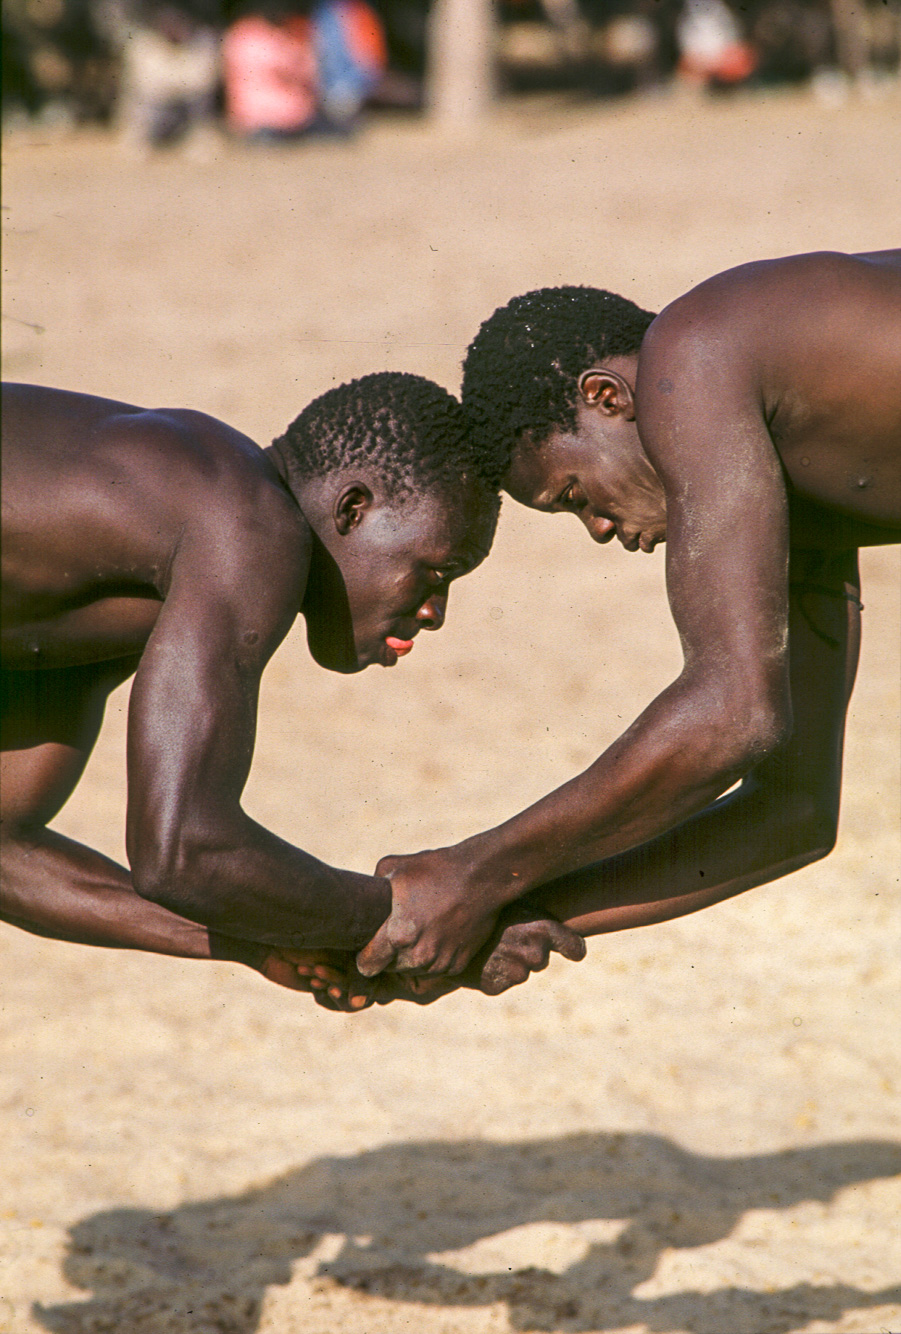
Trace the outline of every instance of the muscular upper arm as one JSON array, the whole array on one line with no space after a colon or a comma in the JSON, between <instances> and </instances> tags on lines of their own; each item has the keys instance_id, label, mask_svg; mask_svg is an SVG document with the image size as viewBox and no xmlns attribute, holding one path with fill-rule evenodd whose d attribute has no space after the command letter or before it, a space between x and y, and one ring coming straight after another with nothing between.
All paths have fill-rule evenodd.
<instances>
[{"instance_id":1,"label":"muscular upper arm","mask_svg":"<svg viewBox=\"0 0 901 1334\"><path fill-rule=\"evenodd\" d=\"M128 738L128 848L136 881L171 875L178 867L186 846L202 841L220 846L236 836L242 817L239 803L252 758L260 677L266 662L289 629L302 601L309 555L309 535L301 516L287 513L286 502L265 492L259 497L218 497L213 513L198 517L186 527L173 563L167 597L141 661L131 696Z\"/></svg>"},{"instance_id":2,"label":"muscular upper arm","mask_svg":"<svg viewBox=\"0 0 901 1334\"><path fill-rule=\"evenodd\" d=\"M743 732L751 744L766 750L783 737L791 721L788 681L788 503L780 461L771 441L739 332L705 321L703 335L694 331L700 311L669 309L653 326L643 347L638 386L641 440L664 484L667 501L667 583L671 607L683 644L686 680L701 682L726 723Z\"/></svg>"}]
</instances>

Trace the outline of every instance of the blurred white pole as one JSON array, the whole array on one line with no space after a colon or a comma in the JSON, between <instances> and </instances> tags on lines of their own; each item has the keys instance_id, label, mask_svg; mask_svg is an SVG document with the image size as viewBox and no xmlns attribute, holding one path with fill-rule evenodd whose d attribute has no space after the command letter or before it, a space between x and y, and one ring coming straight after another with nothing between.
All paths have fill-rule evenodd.
<instances>
[{"instance_id":1,"label":"blurred white pole","mask_svg":"<svg viewBox=\"0 0 901 1334\"><path fill-rule=\"evenodd\" d=\"M846 75L853 79L859 78L867 66L868 60L867 19L865 7L859 0L831 0L830 5L839 66Z\"/></svg>"},{"instance_id":2,"label":"blurred white pole","mask_svg":"<svg viewBox=\"0 0 901 1334\"><path fill-rule=\"evenodd\" d=\"M461 128L475 124L483 119L494 97L495 73L495 25L493 0L434 0L430 21L428 57L429 61L428 100L432 121L442 127Z\"/></svg>"}]
</instances>

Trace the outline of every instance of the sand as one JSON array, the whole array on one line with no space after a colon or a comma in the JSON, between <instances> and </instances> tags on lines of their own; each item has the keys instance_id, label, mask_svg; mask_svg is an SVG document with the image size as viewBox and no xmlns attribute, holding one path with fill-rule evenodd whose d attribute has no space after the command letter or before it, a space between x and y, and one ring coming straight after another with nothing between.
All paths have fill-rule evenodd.
<instances>
[{"instance_id":1,"label":"sand","mask_svg":"<svg viewBox=\"0 0 901 1334\"><path fill-rule=\"evenodd\" d=\"M425 1010L401 1004L354 1017L330 1015L240 969L68 946L2 932L0 1329L6 1334L524 1334L528 1331L643 1334L817 1334L901 1329L898 882L899 555L896 547L863 555L864 653L850 718L840 845L826 862L685 920L596 940L581 966L562 963L497 1001L462 993ZM899 243L901 110L897 93L832 109L801 93L709 103L678 97L582 107L541 100L503 109L478 137L437 140L422 125L381 122L351 143L131 162L102 135L10 137L5 144L5 375L159 405L193 406L223 417L265 444L317 392L352 375L389 367L418 371L456 388L463 347L493 306L539 283L593 282L656 307L718 268L756 257L815 248L874 249ZM452 841L498 821L586 765L679 669L678 647L663 595L663 559L593 547L573 520L540 518L508 504L490 561L452 592L448 626L394 670L344 679L316 669L297 630L267 672L248 809L280 834L337 863L369 871L380 854ZM121 857L127 688L114 695L94 760L58 827Z\"/></svg>"}]
</instances>

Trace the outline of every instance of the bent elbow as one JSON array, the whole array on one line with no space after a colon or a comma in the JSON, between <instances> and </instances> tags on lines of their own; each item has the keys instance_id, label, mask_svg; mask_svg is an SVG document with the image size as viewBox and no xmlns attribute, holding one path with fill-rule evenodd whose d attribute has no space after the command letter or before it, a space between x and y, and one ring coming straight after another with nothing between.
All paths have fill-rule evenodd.
<instances>
[{"instance_id":1,"label":"bent elbow","mask_svg":"<svg viewBox=\"0 0 901 1334\"><path fill-rule=\"evenodd\" d=\"M764 707L736 711L730 718L724 719L716 729L718 740L718 768L724 777L734 778L746 774L786 745L792 734L791 713Z\"/></svg>"},{"instance_id":2,"label":"bent elbow","mask_svg":"<svg viewBox=\"0 0 901 1334\"><path fill-rule=\"evenodd\" d=\"M829 797L800 786L786 792L782 784L758 788L750 794L751 805L748 813L753 826L761 831L767 858L773 862L790 864L793 870L826 858L836 846L838 830L838 804Z\"/></svg>"},{"instance_id":3,"label":"bent elbow","mask_svg":"<svg viewBox=\"0 0 901 1334\"><path fill-rule=\"evenodd\" d=\"M134 890L142 899L170 908L171 891L174 880L163 859L143 856L131 858L131 877Z\"/></svg>"},{"instance_id":4,"label":"bent elbow","mask_svg":"<svg viewBox=\"0 0 901 1334\"><path fill-rule=\"evenodd\" d=\"M169 849L138 850L131 858L132 883L135 891L140 897L185 917L193 916L188 886L191 882L190 867L191 856L187 848L181 844Z\"/></svg>"},{"instance_id":5,"label":"bent elbow","mask_svg":"<svg viewBox=\"0 0 901 1334\"><path fill-rule=\"evenodd\" d=\"M756 763L769 757L784 747L792 737L793 722L790 708L761 707L755 710L747 732L747 750Z\"/></svg>"},{"instance_id":6,"label":"bent elbow","mask_svg":"<svg viewBox=\"0 0 901 1334\"><path fill-rule=\"evenodd\" d=\"M745 775L788 743L792 735L793 723L791 700L786 681L758 671L752 673L736 669L732 672L701 673L694 693L691 673L686 671L684 678L693 697L691 710L706 735L701 742L701 727L696 734L700 744L697 753L705 755L705 766L730 783Z\"/></svg>"}]
</instances>

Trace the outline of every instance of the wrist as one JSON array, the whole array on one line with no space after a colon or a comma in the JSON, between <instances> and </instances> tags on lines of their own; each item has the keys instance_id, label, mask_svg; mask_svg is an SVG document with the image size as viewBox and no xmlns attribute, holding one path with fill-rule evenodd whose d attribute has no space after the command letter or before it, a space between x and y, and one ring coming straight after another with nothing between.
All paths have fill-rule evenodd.
<instances>
[{"instance_id":1,"label":"wrist","mask_svg":"<svg viewBox=\"0 0 901 1334\"><path fill-rule=\"evenodd\" d=\"M505 846L493 830L491 834L478 835L458 846L455 852L466 864L465 878L472 891L486 906L500 912L541 883L539 876L531 871L528 861L519 848Z\"/></svg>"},{"instance_id":2,"label":"wrist","mask_svg":"<svg viewBox=\"0 0 901 1334\"><path fill-rule=\"evenodd\" d=\"M209 957L214 960L234 962L250 967L256 971L260 971L266 959L272 951L270 946L226 936L210 929L209 934Z\"/></svg>"}]
</instances>

